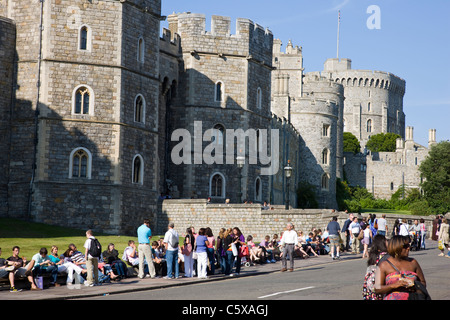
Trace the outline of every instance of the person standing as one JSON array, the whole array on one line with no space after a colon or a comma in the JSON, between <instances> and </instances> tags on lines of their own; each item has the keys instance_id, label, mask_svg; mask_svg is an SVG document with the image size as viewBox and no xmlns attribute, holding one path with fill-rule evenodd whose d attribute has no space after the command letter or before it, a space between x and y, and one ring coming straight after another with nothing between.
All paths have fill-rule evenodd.
<instances>
[{"instance_id":1,"label":"person standing","mask_svg":"<svg viewBox=\"0 0 450 320\"><path fill-rule=\"evenodd\" d=\"M215 274L215 239L213 234L211 228L207 227L205 230L205 234L207 237L208 242L207 251L208 258L210 266L210 268L208 272L208 274L213 275Z\"/></svg>"},{"instance_id":2,"label":"person standing","mask_svg":"<svg viewBox=\"0 0 450 320\"><path fill-rule=\"evenodd\" d=\"M185 277L191 278L193 275L193 250L194 252L195 239L192 233L192 229L187 227L186 231L186 235L185 237L184 244L182 252L184 256Z\"/></svg>"},{"instance_id":3,"label":"person standing","mask_svg":"<svg viewBox=\"0 0 450 320\"><path fill-rule=\"evenodd\" d=\"M156 273L155 268L153 263L153 259L151 250L150 241L152 237L150 226L150 219L144 219L143 223L137 230L138 239L139 245L138 244L139 258L139 271L138 276L140 279L144 279L145 274L144 257L147 262L149 273L146 277L150 277L154 280Z\"/></svg>"},{"instance_id":4,"label":"person standing","mask_svg":"<svg viewBox=\"0 0 450 320\"><path fill-rule=\"evenodd\" d=\"M377 224L378 225L377 234L380 234L386 237L386 235L388 231L387 223L386 219L386 215L384 214L383 213L382 218L378 219Z\"/></svg>"},{"instance_id":5,"label":"person standing","mask_svg":"<svg viewBox=\"0 0 450 320\"><path fill-rule=\"evenodd\" d=\"M449 249L448 248L450 242L449 235L449 226L448 222L446 218L444 218L441 223L438 234L438 241L441 241L443 246L441 250L440 248L441 254L440 252L439 256L445 256L444 251L445 253L445 248ZM446 257L450 258L450 250L448 250L448 253Z\"/></svg>"},{"instance_id":6,"label":"person standing","mask_svg":"<svg viewBox=\"0 0 450 320\"><path fill-rule=\"evenodd\" d=\"M163 242L164 242L166 250L167 272L167 279L173 279L173 278L177 279L179 276L178 252L179 237L178 233L174 229L174 223L170 223L168 226L168 230L165 234Z\"/></svg>"},{"instance_id":7,"label":"person standing","mask_svg":"<svg viewBox=\"0 0 450 320\"><path fill-rule=\"evenodd\" d=\"M86 264L87 274L87 279L85 283L86 286L90 286L99 285L98 270L99 272L98 265L99 260L101 253L101 245L98 251L95 247L99 245L98 240L96 240L93 234L92 230L86 231L86 236L87 240L86 240L84 245L85 251Z\"/></svg>"},{"instance_id":8,"label":"person standing","mask_svg":"<svg viewBox=\"0 0 450 320\"><path fill-rule=\"evenodd\" d=\"M361 226L359 222L358 224L358 217L354 217L352 222L349 227L350 229L351 236L352 242L352 252L353 254L357 254L360 253L361 249L361 246L360 241L358 238L359 235L361 230Z\"/></svg>"},{"instance_id":9,"label":"person standing","mask_svg":"<svg viewBox=\"0 0 450 320\"><path fill-rule=\"evenodd\" d=\"M420 225L419 223L420 229L420 243L421 249L425 250L426 249L426 245L425 240L426 242L427 228L425 222L425 221L422 217L420 220Z\"/></svg>"},{"instance_id":10,"label":"person standing","mask_svg":"<svg viewBox=\"0 0 450 320\"><path fill-rule=\"evenodd\" d=\"M199 279L207 279L207 271L208 257L207 248L209 244L205 228L200 228L199 231L196 241L196 250L198 258L197 259L197 274Z\"/></svg>"},{"instance_id":11,"label":"person standing","mask_svg":"<svg viewBox=\"0 0 450 320\"><path fill-rule=\"evenodd\" d=\"M286 262L287 255L289 255L290 261L290 266L289 271L292 272L294 267L294 248L295 246L299 246L297 233L294 229L294 225L292 223L288 223L287 226L287 230L283 233L281 241L280 246L284 246L283 254L282 259L282 267L281 272L284 272L288 270L287 267L287 260Z\"/></svg>"},{"instance_id":12,"label":"person standing","mask_svg":"<svg viewBox=\"0 0 450 320\"><path fill-rule=\"evenodd\" d=\"M351 212L348 216L348 218L344 223L343 227L341 231L345 236L345 250L343 251L349 251L351 250L350 243L351 236L351 232L349 228L351 223L352 223L353 218L353 214Z\"/></svg>"},{"instance_id":13,"label":"person standing","mask_svg":"<svg viewBox=\"0 0 450 320\"><path fill-rule=\"evenodd\" d=\"M236 247L238 253L236 257L235 264L236 268L235 269L235 274L238 276L240 274L241 264L241 254L240 256L241 248L244 244L245 246L245 238L244 236L238 227L234 227L232 231L233 241Z\"/></svg>"},{"instance_id":14,"label":"person standing","mask_svg":"<svg viewBox=\"0 0 450 320\"><path fill-rule=\"evenodd\" d=\"M329 223L326 229L327 230L329 234L330 246L331 255L333 260L339 260L340 258L340 226L338 222L337 223L337 218L335 215Z\"/></svg>"}]
</instances>

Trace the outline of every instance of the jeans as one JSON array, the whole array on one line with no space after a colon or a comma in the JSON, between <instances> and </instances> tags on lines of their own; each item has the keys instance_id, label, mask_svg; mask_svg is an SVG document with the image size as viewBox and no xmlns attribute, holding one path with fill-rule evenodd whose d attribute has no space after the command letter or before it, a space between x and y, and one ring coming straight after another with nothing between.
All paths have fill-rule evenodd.
<instances>
[{"instance_id":1,"label":"jeans","mask_svg":"<svg viewBox=\"0 0 450 320\"><path fill-rule=\"evenodd\" d=\"M112 262L111 266L115 268L119 276L126 276L127 274L127 267L124 262L120 260L117 260Z\"/></svg>"},{"instance_id":2,"label":"jeans","mask_svg":"<svg viewBox=\"0 0 450 320\"><path fill-rule=\"evenodd\" d=\"M179 273L178 254L178 250L167 250L166 254L167 268L167 277L171 278L173 277L177 278L179 277ZM174 273L174 276L171 274Z\"/></svg>"},{"instance_id":3,"label":"jeans","mask_svg":"<svg viewBox=\"0 0 450 320\"><path fill-rule=\"evenodd\" d=\"M386 236L386 231L380 230L378 230L377 233L378 234L385 236Z\"/></svg>"},{"instance_id":4,"label":"jeans","mask_svg":"<svg viewBox=\"0 0 450 320\"><path fill-rule=\"evenodd\" d=\"M233 265L234 260L234 256L232 251L226 251L225 268L225 275L230 275Z\"/></svg>"},{"instance_id":5,"label":"jeans","mask_svg":"<svg viewBox=\"0 0 450 320\"><path fill-rule=\"evenodd\" d=\"M215 271L215 261L214 252L214 248L207 248L207 255L210 263L211 269L210 274L214 275Z\"/></svg>"},{"instance_id":6,"label":"jeans","mask_svg":"<svg viewBox=\"0 0 450 320\"><path fill-rule=\"evenodd\" d=\"M43 273L50 273L52 278L51 283L53 284L57 282L58 270L57 266L48 266L45 268L44 268L40 265L36 265L33 270L33 274L36 276L42 276Z\"/></svg>"}]
</instances>

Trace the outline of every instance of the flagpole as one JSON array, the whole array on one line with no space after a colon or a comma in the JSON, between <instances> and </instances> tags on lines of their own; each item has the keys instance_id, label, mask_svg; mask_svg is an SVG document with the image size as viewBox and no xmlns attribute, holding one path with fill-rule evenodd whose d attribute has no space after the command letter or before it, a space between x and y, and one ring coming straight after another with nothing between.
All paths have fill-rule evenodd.
<instances>
[{"instance_id":1,"label":"flagpole","mask_svg":"<svg viewBox=\"0 0 450 320\"><path fill-rule=\"evenodd\" d=\"M339 48L340 32L340 9L338 12L338 23L337 40L337 59L339 59Z\"/></svg>"}]
</instances>

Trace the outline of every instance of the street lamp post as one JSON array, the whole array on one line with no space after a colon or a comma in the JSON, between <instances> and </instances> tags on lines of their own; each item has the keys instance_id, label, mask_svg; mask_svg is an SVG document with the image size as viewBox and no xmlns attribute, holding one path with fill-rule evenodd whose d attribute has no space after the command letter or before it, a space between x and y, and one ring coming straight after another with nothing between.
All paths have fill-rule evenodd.
<instances>
[{"instance_id":1,"label":"street lamp post","mask_svg":"<svg viewBox=\"0 0 450 320\"><path fill-rule=\"evenodd\" d=\"M239 192L238 196L239 202L240 204L242 201L242 171L245 164L245 157L243 156L237 156L236 161L237 159L237 165L239 169Z\"/></svg>"},{"instance_id":2,"label":"street lamp post","mask_svg":"<svg viewBox=\"0 0 450 320\"><path fill-rule=\"evenodd\" d=\"M290 165L290 160L288 160L288 164L284 168L286 180L286 202L285 209L288 210L289 210L290 204L290 180L292 173L293 169Z\"/></svg>"}]
</instances>

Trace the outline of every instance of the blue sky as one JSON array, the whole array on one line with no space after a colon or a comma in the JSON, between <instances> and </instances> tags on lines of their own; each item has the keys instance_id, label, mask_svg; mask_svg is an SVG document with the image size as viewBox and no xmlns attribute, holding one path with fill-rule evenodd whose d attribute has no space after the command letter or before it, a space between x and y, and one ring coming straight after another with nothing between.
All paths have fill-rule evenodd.
<instances>
[{"instance_id":1,"label":"blue sky","mask_svg":"<svg viewBox=\"0 0 450 320\"><path fill-rule=\"evenodd\" d=\"M324 0L317 1L303 0L239 0L216 1L206 0L162 0L162 15L168 15L174 12L184 12L201 13L206 15L207 30L210 30L210 19L213 14L232 17L232 34L236 18L247 18L260 25L271 30L275 38L282 40L284 46L290 40L303 48L305 72L322 71L326 59L336 57L337 27L338 9L341 13L340 50L339 57L352 59L352 68L390 72L406 80L406 92L404 100L404 111L406 115L406 125L414 127L414 141L427 146L428 142L428 130L432 128L437 129L437 141L450 140L450 0L421 1L413 0ZM380 29L369 29L366 24L371 14L366 11L371 4L380 7L381 19ZM163 22L162 26L167 28L167 22Z\"/></svg>"}]
</instances>

